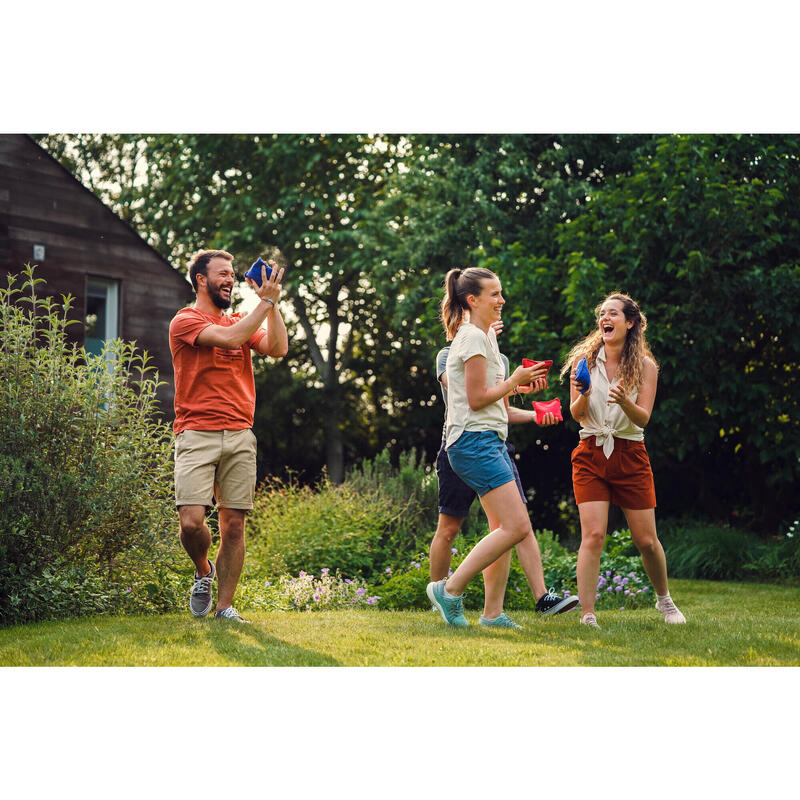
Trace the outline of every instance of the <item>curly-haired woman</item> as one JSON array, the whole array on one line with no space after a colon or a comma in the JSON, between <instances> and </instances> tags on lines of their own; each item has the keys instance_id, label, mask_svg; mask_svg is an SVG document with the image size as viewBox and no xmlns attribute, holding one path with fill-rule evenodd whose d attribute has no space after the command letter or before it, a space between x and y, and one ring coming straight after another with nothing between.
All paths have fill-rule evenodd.
<instances>
[{"instance_id":1,"label":"curly-haired woman","mask_svg":"<svg viewBox=\"0 0 800 800\"><path fill-rule=\"evenodd\" d=\"M656 498L652 471L644 442L643 430L650 420L657 388L658 366L649 348L645 334L647 322L635 301L625 294L615 292L607 296L596 309L596 328L571 350L561 372L562 376L570 371L571 382L570 414L580 423L580 442L572 453L573 487L581 524L581 542L577 563L577 583L583 623L596 628L595 603L601 556L605 541L610 503L621 507L656 594L656 607L668 623L685 623L685 619L669 595L665 554L656 532L655 514ZM579 381L576 371L582 357L586 359L590 377L589 386Z\"/></svg>"}]
</instances>

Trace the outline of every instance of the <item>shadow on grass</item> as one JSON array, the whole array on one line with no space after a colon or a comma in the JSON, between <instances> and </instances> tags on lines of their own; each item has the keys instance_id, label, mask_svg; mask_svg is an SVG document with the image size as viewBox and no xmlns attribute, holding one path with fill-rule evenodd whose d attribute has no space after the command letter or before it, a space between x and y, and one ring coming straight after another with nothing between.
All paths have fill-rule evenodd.
<instances>
[{"instance_id":1,"label":"shadow on grass","mask_svg":"<svg viewBox=\"0 0 800 800\"><path fill-rule=\"evenodd\" d=\"M251 625L215 621L208 629L207 635L209 644L214 647L219 655L238 666L341 666L341 662L328 655L290 644Z\"/></svg>"}]
</instances>

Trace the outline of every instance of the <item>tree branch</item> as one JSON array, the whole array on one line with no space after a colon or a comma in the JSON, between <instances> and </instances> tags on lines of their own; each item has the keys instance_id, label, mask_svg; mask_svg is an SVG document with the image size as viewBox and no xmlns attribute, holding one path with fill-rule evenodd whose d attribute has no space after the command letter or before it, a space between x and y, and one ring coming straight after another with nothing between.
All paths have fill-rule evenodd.
<instances>
[{"instance_id":1,"label":"tree branch","mask_svg":"<svg viewBox=\"0 0 800 800\"><path fill-rule=\"evenodd\" d=\"M315 332L307 313L305 306L301 298L295 295L292 299L292 304L308 341L309 351L316 369L322 379L325 379L326 371L326 363L324 359L315 337Z\"/></svg>"}]
</instances>

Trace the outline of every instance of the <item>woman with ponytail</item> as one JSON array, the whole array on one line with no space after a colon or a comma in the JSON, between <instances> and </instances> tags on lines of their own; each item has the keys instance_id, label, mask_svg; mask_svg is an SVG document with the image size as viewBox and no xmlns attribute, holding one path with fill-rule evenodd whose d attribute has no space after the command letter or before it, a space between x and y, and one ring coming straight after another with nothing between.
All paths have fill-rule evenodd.
<instances>
[{"instance_id":1,"label":"woman with ponytail","mask_svg":"<svg viewBox=\"0 0 800 800\"><path fill-rule=\"evenodd\" d=\"M491 532L477 543L451 576L428 584L428 597L449 625L469 626L463 612L463 594L468 582L485 569L487 592L497 590L501 581L504 594L511 548L515 546L527 565L526 574L537 598L536 610L543 614L553 614L568 610L578 604L575 598L564 599L546 590L540 556L522 494L505 443L508 425L507 396L521 385L534 383L546 374L546 366L519 367L506 379L493 325L500 320L504 302L500 280L490 270L478 268L452 269L446 276L441 312L447 339L452 341L447 359L446 372L448 393L445 443L448 460L455 474L477 494L492 528Z\"/></svg>"},{"instance_id":2,"label":"woman with ponytail","mask_svg":"<svg viewBox=\"0 0 800 800\"><path fill-rule=\"evenodd\" d=\"M605 541L610 503L621 507L656 594L656 607L667 623L685 623L685 618L672 601L668 588L666 559L656 531L655 516L656 497L652 471L644 442L643 430L650 419L657 389L658 367L646 340L647 319L633 299L616 291L608 296L595 309L596 329L571 350L561 370L562 376L569 372L571 377L570 413L580 425L580 442L572 453L573 487L581 523L581 542L577 563L577 581L583 624L599 628L594 611L601 556ZM578 368L585 357L589 383L580 380Z\"/></svg>"}]
</instances>

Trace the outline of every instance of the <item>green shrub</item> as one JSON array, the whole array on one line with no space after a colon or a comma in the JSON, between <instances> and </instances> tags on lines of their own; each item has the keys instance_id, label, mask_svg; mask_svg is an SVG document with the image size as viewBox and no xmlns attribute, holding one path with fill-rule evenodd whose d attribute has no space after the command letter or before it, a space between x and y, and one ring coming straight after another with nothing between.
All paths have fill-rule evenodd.
<instances>
[{"instance_id":1,"label":"green shrub","mask_svg":"<svg viewBox=\"0 0 800 800\"><path fill-rule=\"evenodd\" d=\"M601 568L596 603L597 608L634 608L651 604L653 595L639 557L630 554L631 548L629 531L610 533L601 561ZM384 582L374 585L373 589L380 597L380 607L392 609L423 609L430 606L425 590L429 579L429 561L425 555L421 555L403 568L391 571ZM545 580L548 587L565 596L577 594L576 577L577 554L569 551L558 542L551 530L535 531L542 557ZM513 553L504 603L505 610L533 610L536 602L517 558ZM465 589L464 604L467 609L481 609L484 602L483 578L475 577ZM473 544L459 536L450 568L455 570Z\"/></svg>"},{"instance_id":2,"label":"green shrub","mask_svg":"<svg viewBox=\"0 0 800 800\"><path fill-rule=\"evenodd\" d=\"M792 535L792 527L783 538L765 540L746 530L736 529L724 524L685 519L674 519L661 524L660 537L666 552L669 574L679 578L698 578L722 580L783 581L796 582L800 579L800 540Z\"/></svg>"},{"instance_id":3,"label":"green shrub","mask_svg":"<svg viewBox=\"0 0 800 800\"><path fill-rule=\"evenodd\" d=\"M399 453L397 468L392 465L389 450L385 449L373 459L365 459L348 472L344 484L358 494L368 497L378 494L396 512L396 518L391 528L386 531L383 546L389 564L399 565L407 562L417 553L428 550L438 523L438 484L435 468L424 463L424 455L413 449ZM468 539L477 538L485 533L485 518L477 500L472 504L469 513L462 526L462 532Z\"/></svg>"},{"instance_id":4,"label":"green shrub","mask_svg":"<svg viewBox=\"0 0 800 800\"><path fill-rule=\"evenodd\" d=\"M426 587L429 581L429 561L425 556L420 556L420 560L415 560L409 566L401 568L386 567L392 572L385 581L379 584L373 584L373 590L380 598L380 608L401 610L430 608L430 603L426 594Z\"/></svg>"},{"instance_id":5,"label":"green shrub","mask_svg":"<svg viewBox=\"0 0 800 800\"><path fill-rule=\"evenodd\" d=\"M369 578L380 569L385 559L383 544L384 535L396 523L397 511L380 493L359 494L347 485L335 486L325 478L317 487L302 486L295 482L269 479L258 488L252 512L248 514L248 557L246 561L247 577L276 577L285 571L295 574L301 571L318 574L325 568L336 570L351 578L360 575Z\"/></svg>"},{"instance_id":6,"label":"green shrub","mask_svg":"<svg viewBox=\"0 0 800 800\"><path fill-rule=\"evenodd\" d=\"M93 356L66 340L70 299L64 296L62 306L35 294L40 283L30 266L25 271L21 289L15 288L18 276L8 275L8 288L0 290L0 458L0 622L6 624L69 614L124 609L125 603L114 591L174 562L176 551L171 458L172 434L169 426L157 420L156 379L146 353L138 353L134 345L117 340L106 343L101 356Z\"/></svg>"}]
</instances>

